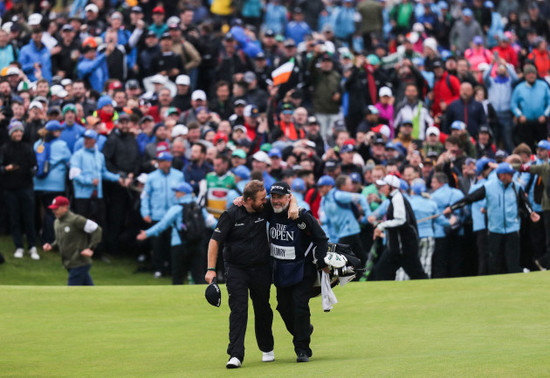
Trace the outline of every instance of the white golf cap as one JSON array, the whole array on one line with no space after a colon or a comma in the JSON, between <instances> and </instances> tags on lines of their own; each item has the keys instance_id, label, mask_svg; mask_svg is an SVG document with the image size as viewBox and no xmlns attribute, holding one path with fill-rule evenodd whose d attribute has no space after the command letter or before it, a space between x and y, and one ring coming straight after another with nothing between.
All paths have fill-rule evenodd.
<instances>
[{"instance_id":1,"label":"white golf cap","mask_svg":"<svg viewBox=\"0 0 550 378\"><path fill-rule=\"evenodd\" d=\"M436 127L432 126L427 128L426 133L427 136L434 134L439 137L440 135L440 130Z\"/></svg>"},{"instance_id":2,"label":"white golf cap","mask_svg":"<svg viewBox=\"0 0 550 378\"><path fill-rule=\"evenodd\" d=\"M262 151L258 151L252 155L253 160L266 163L266 164L271 165L271 160L266 152Z\"/></svg>"},{"instance_id":3,"label":"white golf cap","mask_svg":"<svg viewBox=\"0 0 550 378\"><path fill-rule=\"evenodd\" d=\"M172 138L175 138L179 136L184 136L188 134L188 129L185 125L179 124L173 127L171 134Z\"/></svg>"},{"instance_id":4,"label":"white golf cap","mask_svg":"<svg viewBox=\"0 0 550 378\"><path fill-rule=\"evenodd\" d=\"M56 96L61 98L65 98L68 94L68 92L60 85L53 85L50 90L52 96Z\"/></svg>"},{"instance_id":5,"label":"white golf cap","mask_svg":"<svg viewBox=\"0 0 550 378\"><path fill-rule=\"evenodd\" d=\"M390 97L394 94L392 94L392 90L389 87L385 86L383 87L381 87L379 91L379 97L383 97L386 96Z\"/></svg>"},{"instance_id":6,"label":"white golf cap","mask_svg":"<svg viewBox=\"0 0 550 378\"><path fill-rule=\"evenodd\" d=\"M13 25L13 22L9 21L10 22L7 22L3 24L2 25L2 30L3 30L8 33L10 33L12 25Z\"/></svg>"},{"instance_id":7,"label":"white golf cap","mask_svg":"<svg viewBox=\"0 0 550 378\"><path fill-rule=\"evenodd\" d=\"M43 17L42 15L37 13L34 13L30 15L28 19L28 25L31 26L37 26L41 24Z\"/></svg>"},{"instance_id":8,"label":"white golf cap","mask_svg":"<svg viewBox=\"0 0 550 378\"><path fill-rule=\"evenodd\" d=\"M41 102L34 100L36 101L32 101L29 106L29 110L35 108L39 108L37 109L43 110L43 106Z\"/></svg>"},{"instance_id":9,"label":"white golf cap","mask_svg":"<svg viewBox=\"0 0 550 378\"><path fill-rule=\"evenodd\" d=\"M199 100L206 101L207 99L206 93L202 90L196 90L192 93L191 100L194 101Z\"/></svg>"},{"instance_id":10,"label":"white golf cap","mask_svg":"<svg viewBox=\"0 0 550 378\"><path fill-rule=\"evenodd\" d=\"M175 16L172 16L168 18L166 22L166 25L172 25L174 24L179 25L181 21L179 17Z\"/></svg>"},{"instance_id":11,"label":"white golf cap","mask_svg":"<svg viewBox=\"0 0 550 378\"><path fill-rule=\"evenodd\" d=\"M426 38L423 43L424 46L429 48L434 51L437 52L437 42L435 38L434 38L428 37L430 38Z\"/></svg>"},{"instance_id":12,"label":"white golf cap","mask_svg":"<svg viewBox=\"0 0 550 378\"><path fill-rule=\"evenodd\" d=\"M99 10L98 6L92 3L86 6L85 9L86 12L90 11L94 13L98 13L99 11Z\"/></svg>"},{"instance_id":13,"label":"white golf cap","mask_svg":"<svg viewBox=\"0 0 550 378\"><path fill-rule=\"evenodd\" d=\"M175 82L177 86L178 85L182 85L189 86L190 84L190 78L188 75L182 74L183 75L178 75Z\"/></svg>"},{"instance_id":14,"label":"white golf cap","mask_svg":"<svg viewBox=\"0 0 550 378\"><path fill-rule=\"evenodd\" d=\"M123 17L121 13L117 11L115 12L113 12L111 16L111 19L123 19Z\"/></svg>"},{"instance_id":15,"label":"white golf cap","mask_svg":"<svg viewBox=\"0 0 550 378\"><path fill-rule=\"evenodd\" d=\"M69 85L73 83L71 79L70 78L66 78L61 80L61 85L64 86Z\"/></svg>"},{"instance_id":16,"label":"white golf cap","mask_svg":"<svg viewBox=\"0 0 550 378\"><path fill-rule=\"evenodd\" d=\"M6 76L15 75L19 75L20 73L20 72L19 68L12 66L8 68L6 72Z\"/></svg>"},{"instance_id":17,"label":"white golf cap","mask_svg":"<svg viewBox=\"0 0 550 378\"><path fill-rule=\"evenodd\" d=\"M386 175L383 179L379 180L376 181L376 184L380 186L388 185L393 187L396 188L400 188L401 183L398 177L397 177L393 175Z\"/></svg>"},{"instance_id":18,"label":"white golf cap","mask_svg":"<svg viewBox=\"0 0 550 378\"><path fill-rule=\"evenodd\" d=\"M166 79L163 75L159 74L155 74L151 79L151 82L154 84L164 84L166 83Z\"/></svg>"},{"instance_id":19,"label":"white golf cap","mask_svg":"<svg viewBox=\"0 0 550 378\"><path fill-rule=\"evenodd\" d=\"M391 133L391 131L388 125L382 125L379 130L379 133L383 135L384 137L389 138Z\"/></svg>"}]
</instances>

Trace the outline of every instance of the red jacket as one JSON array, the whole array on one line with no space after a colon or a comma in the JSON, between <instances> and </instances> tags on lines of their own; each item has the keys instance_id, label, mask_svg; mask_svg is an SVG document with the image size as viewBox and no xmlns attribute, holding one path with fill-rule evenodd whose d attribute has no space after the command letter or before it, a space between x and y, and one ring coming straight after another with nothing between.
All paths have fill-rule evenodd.
<instances>
[{"instance_id":1,"label":"red jacket","mask_svg":"<svg viewBox=\"0 0 550 378\"><path fill-rule=\"evenodd\" d=\"M460 94L460 83L459 79L452 75L449 75L448 72L444 72L442 78L436 82L435 82L433 91L434 95L434 100L432 105L432 109L434 116L436 116L442 113L440 102L443 101L448 105L452 102L458 99Z\"/></svg>"},{"instance_id":2,"label":"red jacket","mask_svg":"<svg viewBox=\"0 0 550 378\"><path fill-rule=\"evenodd\" d=\"M494 56L498 51L498 56L504 59L507 63L511 64L516 68L518 68L518 58L517 53L511 45L505 46L507 47L503 47L499 46L494 47L492 51Z\"/></svg>"},{"instance_id":3,"label":"red jacket","mask_svg":"<svg viewBox=\"0 0 550 378\"><path fill-rule=\"evenodd\" d=\"M539 76L544 77L549 75L550 71L550 57L547 51L542 51L542 52L538 49L534 49L528 56L528 60L533 60L537 69Z\"/></svg>"},{"instance_id":4,"label":"red jacket","mask_svg":"<svg viewBox=\"0 0 550 378\"><path fill-rule=\"evenodd\" d=\"M315 218L319 220L319 214L318 214L321 202L322 197L317 188L312 188L307 191L307 192L305 196L305 202L307 202L310 206L311 211Z\"/></svg>"}]
</instances>

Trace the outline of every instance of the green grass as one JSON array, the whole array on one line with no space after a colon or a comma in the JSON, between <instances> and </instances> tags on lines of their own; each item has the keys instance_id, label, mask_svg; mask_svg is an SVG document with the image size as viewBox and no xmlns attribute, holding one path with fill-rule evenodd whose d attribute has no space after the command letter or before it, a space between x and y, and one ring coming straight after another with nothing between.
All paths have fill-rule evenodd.
<instances>
[{"instance_id":1,"label":"green grass","mask_svg":"<svg viewBox=\"0 0 550 378\"><path fill-rule=\"evenodd\" d=\"M81 377L213 377L234 375L252 377L326 376L330 377L401 376L405 377L534 376L549 377L548 343L550 332L548 292L550 273L545 272L499 276L425 281L352 283L335 289L339 302L329 314L322 311L320 297L311 300L312 322L315 326L312 344L314 355L309 364L296 364L290 336L276 312L274 324L276 362L263 364L254 338L252 309L250 312L244 366L236 372L225 369L229 310L224 286L221 309L209 306L204 299L204 286L144 286L150 284L170 284L168 279L154 280L150 274L133 274L136 264L129 260L115 260L111 264L95 263L92 273L98 287L65 287L66 275L56 254L43 254L42 261L36 262L27 258L13 261L11 245L5 254L9 261L0 267L0 336L0 376ZM1 238L0 245L2 252L6 252L7 239ZM270 301L275 309L275 290Z\"/></svg>"}]
</instances>

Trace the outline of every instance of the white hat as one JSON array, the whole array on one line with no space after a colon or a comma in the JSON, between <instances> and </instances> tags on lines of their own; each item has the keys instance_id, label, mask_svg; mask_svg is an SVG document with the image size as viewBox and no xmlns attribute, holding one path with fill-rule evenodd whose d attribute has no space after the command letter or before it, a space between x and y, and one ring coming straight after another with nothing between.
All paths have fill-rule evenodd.
<instances>
[{"instance_id":1,"label":"white hat","mask_svg":"<svg viewBox=\"0 0 550 378\"><path fill-rule=\"evenodd\" d=\"M10 33L12 25L13 25L13 22L9 21L10 22L7 22L3 24L2 25L2 30L3 30L8 33Z\"/></svg>"},{"instance_id":2,"label":"white hat","mask_svg":"<svg viewBox=\"0 0 550 378\"><path fill-rule=\"evenodd\" d=\"M146 184L148 174L146 173L142 173L137 177L137 181L142 184Z\"/></svg>"},{"instance_id":3,"label":"white hat","mask_svg":"<svg viewBox=\"0 0 550 378\"><path fill-rule=\"evenodd\" d=\"M194 101L199 100L206 101L207 99L206 93L202 90L196 90L192 92L191 100Z\"/></svg>"},{"instance_id":4,"label":"white hat","mask_svg":"<svg viewBox=\"0 0 550 378\"><path fill-rule=\"evenodd\" d=\"M6 76L13 75L19 75L20 73L20 71L18 67L11 66L7 69L6 74Z\"/></svg>"},{"instance_id":5,"label":"white hat","mask_svg":"<svg viewBox=\"0 0 550 378\"><path fill-rule=\"evenodd\" d=\"M71 79L69 78L65 78L61 80L61 85L64 86L64 87L73 83Z\"/></svg>"},{"instance_id":6,"label":"white hat","mask_svg":"<svg viewBox=\"0 0 550 378\"><path fill-rule=\"evenodd\" d=\"M181 21L179 17L175 16L172 16L168 18L166 22L166 25L176 24L179 25Z\"/></svg>"},{"instance_id":7,"label":"white hat","mask_svg":"<svg viewBox=\"0 0 550 378\"><path fill-rule=\"evenodd\" d=\"M43 110L43 106L41 102L35 100L31 102L28 109L30 110L34 108L39 108L37 109Z\"/></svg>"},{"instance_id":8,"label":"white hat","mask_svg":"<svg viewBox=\"0 0 550 378\"><path fill-rule=\"evenodd\" d=\"M155 74L151 79L151 82L154 84L164 84L166 83L166 79L163 75L159 74Z\"/></svg>"},{"instance_id":9,"label":"white hat","mask_svg":"<svg viewBox=\"0 0 550 378\"><path fill-rule=\"evenodd\" d=\"M252 155L252 159L256 160L260 162L263 162L269 165L271 165L271 160L266 152L262 151L258 151Z\"/></svg>"},{"instance_id":10,"label":"white hat","mask_svg":"<svg viewBox=\"0 0 550 378\"><path fill-rule=\"evenodd\" d=\"M388 125L382 125L379 130L379 133L388 138L390 137L391 131Z\"/></svg>"},{"instance_id":11,"label":"white hat","mask_svg":"<svg viewBox=\"0 0 550 378\"><path fill-rule=\"evenodd\" d=\"M421 23L418 22L413 24L412 31L422 33L425 31L424 25Z\"/></svg>"},{"instance_id":12,"label":"white hat","mask_svg":"<svg viewBox=\"0 0 550 378\"><path fill-rule=\"evenodd\" d=\"M60 85L53 85L50 90L52 96L56 96L61 98L65 98L68 94L68 92Z\"/></svg>"},{"instance_id":13,"label":"white hat","mask_svg":"<svg viewBox=\"0 0 550 378\"><path fill-rule=\"evenodd\" d=\"M182 85L189 86L190 84L190 78L188 75L182 74L177 76L176 81L175 80L176 85Z\"/></svg>"},{"instance_id":14,"label":"white hat","mask_svg":"<svg viewBox=\"0 0 550 378\"><path fill-rule=\"evenodd\" d=\"M28 25L31 26L37 26L41 24L43 18L41 14L37 13L34 13L30 15L28 19Z\"/></svg>"},{"instance_id":15,"label":"white hat","mask_svg":"<svg viewBox=\"0 0 550 378\"><path fill-rule=\"evenodd\" d=\"M122 14L120 12L116 11L117 12L113 12L110 17L112 19L123 19Z\"/></svg>"},{"instance_id":16,"label":"white hat","mask_svg":"<svg viewBox=\"0 0 550 378\"><path fill-rule=\"evenodd\" d=\"M183 136L188 134L188 129L185 125L181 124L177 124L179 125L175 125L172 130L171 135L172 138L175 138L179 136Z\"/></svg>"},{"instance_id":17,"label":"white hat","mask_svg":"<svg viewBox=\"0 0 550 378\"><path fill-rule=\"evenodd\" d=\"M440 135L440 131L437 127L431 126L432 127L428 127L426 131L426 135L428 136L432 134L434 134L439 137Z\"/></svg>"},{"instance_id":18,"label":"white hat","mask_svg":"<svg viewBox=\"0 0 550 378\"><path fill-rule=\"evenodd\" d=\"M235 125L232 130L235 131L239 130L243 132L244 133L248 132L247 131L246 127L242 125Z\"/></svg>"},{"instance_id":19,"label":"white hat","mask_svg":"<svg viewBox=\"0 0 550 378\"><path fill-rule=\"evenodd\" d=\"M379 97L383 97L385 96L392 97L392 91L389 87L385 86L383 87L381 87L379 91Z\"/></svg>"},{"instance_id":20,"label":"white hat","mask_svg":"<svg viewBox=\"0 0 550 378\"><path fill-rule=\"evenodd\" d=\"M489 64L485 62L480 62L477 67L479 72L484 72L490 68L490 66Z\"/></svg>"},{"instance_id":21,"label":"white hat","mask_svg":"<svg viewBox=\"0 0 550 378\"><path fill-rule=\"evenodd\" d=\"M86 12L90 11L94 13L98 13L99 12L99 8L98 7L96 4L90 3L92 4L88 4L85 8L85 12Z\"/></svg>"},{"instance_id":22,"label":"white hat","mask_svg":"<svg viewBox=\"0 0 550 378\"><path fill-rule=\"evenodd\" d=\"M424 46L429 48L436 52L437 52L437 40L436 42L435 38L429 37L431 38L426 38L423 43Z\"/></svg>"},{"instance_id":23,"label":"white hat","mask_svg":"<svg viewBox=\"0 0 550 378\"><path fill-rule=\"evenodd\" d=\"M400 188L401 183L398 177L397 177L393 175L386 175L383 179L379 180L376 181L376 184L380 186L388 185L393 187L396 188Z\"/></svg>"}]
</instances>

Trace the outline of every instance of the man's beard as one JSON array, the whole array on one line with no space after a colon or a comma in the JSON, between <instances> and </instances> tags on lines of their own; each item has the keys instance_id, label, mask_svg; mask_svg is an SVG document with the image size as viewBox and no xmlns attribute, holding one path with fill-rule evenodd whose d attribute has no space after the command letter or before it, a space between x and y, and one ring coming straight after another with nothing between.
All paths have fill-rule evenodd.
<instances>
[{"instance_id":1,"label":"man's beard","mask_svg":"<svg viewBox=\"0 0 550 378\"><path fill-rule=\"evenodd\" d=\"M253 205L251 206L254 211L258 213L262 212L264 208L264 204L262 202L261 204L256 206L257 205Z\"/></svg>"},{"instance_id":2,"label":"man's beard","mask_svg":"<svg viewBox=\"0 0 550 378\"><path fill-rule=\"evenodd\" d=\"M284 206L276 206L272 204L273 209L274 213L279 214L284 212L288 210L289 204L288 204Z\"/></svg>"}]
</instances>

